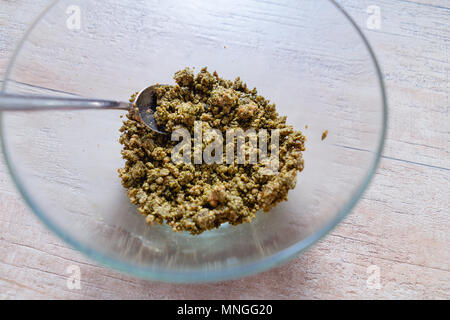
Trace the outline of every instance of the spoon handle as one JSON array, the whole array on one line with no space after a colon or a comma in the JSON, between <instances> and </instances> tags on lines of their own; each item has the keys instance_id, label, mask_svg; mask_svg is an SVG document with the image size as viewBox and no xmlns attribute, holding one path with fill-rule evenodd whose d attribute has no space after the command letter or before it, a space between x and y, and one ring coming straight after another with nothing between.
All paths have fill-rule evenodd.
<instances>
[{"instance_id":1,"label":"spoon handle","mask_svg":"<svg viewBox=\"0 0 450 320\"><path fill-rule=\"evenodd\" d=\"M7 94L5 95L0 95L0 111L33 111L56 110L67 110L90 109L119 109L128 110L132 105L131 103L125 102L105 100L101 100L77 98L46 97L42 96L29 96L11 95Z\"/></svg>"}]
</instances>

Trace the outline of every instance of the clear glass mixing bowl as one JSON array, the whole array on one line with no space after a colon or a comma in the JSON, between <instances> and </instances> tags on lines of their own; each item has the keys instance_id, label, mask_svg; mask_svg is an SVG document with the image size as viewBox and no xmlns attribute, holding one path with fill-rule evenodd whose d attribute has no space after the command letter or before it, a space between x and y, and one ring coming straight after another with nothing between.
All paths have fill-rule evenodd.
<instances>
[{"instance_id":1,"label":"clear glass mixing bowl","mask_svg":"<svg viewBox=\"0 0 450 320\"><path fill-rule=\"evenodd\" d=\"M157 82L171 84L174 72L187 66L215 70L224 78L233 79L238 76L276 104L280 113L288 116L288 122L308 136L304 170L299 176L297 187L289 193L289 200L279 205L268 214L259 213L253 222L235 227L227 226L195 236L185 233L175 233L165 225L149 227L129 202L115 170L123 165L118 140L122 111L14 112L1 114L1 138L4 155L13 179L27 203L46 225L72 246L101 263L137 276L169 282L200 282L233 278L265 270L293 257L327 233L350 211L368 185L380 157L386 130L386 102L381 74L372 50L361 32L347 14L331 0L286 0L282 1L228 0L212 1L204 0L182 1L61 0L53 2L30 27L16 51L7 70L3 87L3 93L35 94L57 96L77 96L126 100L132 93ZM321 141L323 130L328 130L328 137Z\"/></svg>"}]
</instances>

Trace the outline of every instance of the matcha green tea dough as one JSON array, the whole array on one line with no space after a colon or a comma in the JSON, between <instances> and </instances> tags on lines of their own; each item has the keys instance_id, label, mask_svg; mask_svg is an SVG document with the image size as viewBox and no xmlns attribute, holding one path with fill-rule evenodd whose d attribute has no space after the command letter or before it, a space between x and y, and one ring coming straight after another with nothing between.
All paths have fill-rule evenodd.
<instances>
[{"instance_id":1,"label":"matcha green tea dough","mask_svg":"<svg viewBox=\"0 0 450 320\"><path fill-rule=\"evenodd\" d=\"M256 89L251 90L238 78L233 81L221 79L215 71L212 75L204 67L196 76L192 69L187 68L175 73L175 85L161 85L156 88L157 102L155 117L157 124L169 133L165 135L153 132L137 120L135 111L130 111L120 130L122 133L119 141L123 146L122 155L125 160L125 166L117 171L131 201L146 218L146 222L150 224L166 222L175 231L188 231L194 235L218 227L225 222L235 225L251 221L259 210L268 211L278 203L287 199L288 191L296 186L298 172L303 171L304 163L302 156L306 139L300 131L295 131L292 126L286 124L286 117L278 115L275 105L257 93ZM225 139L227 129L253 129L257 132L263 129L267 130L267 147L270 154L271 130L278 129L279 135L278 171L274 174L267 174L265 164L260 161L253 163L239 163L236 156L231 164L226 162ZM198 164L193 160L189 162L173 163L171 156L172 148L180 142L171 140L171 132L180 128L186 128L191 135L194 147L194 123L200 122L203 134L209 129L218 129L223 135L224 147L223 162L210 164L204 163ZM208 144L203 140L202 149ZM192 160L196 151L192 151Z\"/></svg>"}]
</instances>

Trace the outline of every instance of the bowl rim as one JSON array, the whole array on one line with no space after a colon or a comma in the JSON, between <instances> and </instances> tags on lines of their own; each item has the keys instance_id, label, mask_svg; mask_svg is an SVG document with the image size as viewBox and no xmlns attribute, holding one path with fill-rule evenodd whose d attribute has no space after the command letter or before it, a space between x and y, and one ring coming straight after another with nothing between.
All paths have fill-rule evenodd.
<instances>
[{"instance_id":1,"label":"bowl rim","mask_svg":"<svg viewBox=\"0 0 450 320\"><path fill-rule=\"evenodd\" d=\"M369 53L377 75L382 101L382 128L373 162L362 181L348 202L333 219L309 236L285 249L256 261L220 270L202 271L167 271L162 269L137 266L132 264L101 253L79 242L73 237L68 235L47 217L45 213L32 199L22 183L7 152L3 131L4 130L2 112L0 112L0 144L6 165L14 183L25 202L46 226L68 244L85 255L103 265L123 272L127 274L141 278L172 283L199 283L220 281L238 278L258 273L267 270L283 263L295 257L315 243L336 227L354 207L360 199L370 183L379 164L384 147L387 131L388 111L386 90L381 69L375 54L367 38L351 16L334 0L327 0L347 19L361 39ZM17 56L28 37L35 27L41 20L60 0L53 0L38 16L28 28L15 49L6 69L0 94L4 94L7 86L8 80Z\"/></svg>"}]
</instances>

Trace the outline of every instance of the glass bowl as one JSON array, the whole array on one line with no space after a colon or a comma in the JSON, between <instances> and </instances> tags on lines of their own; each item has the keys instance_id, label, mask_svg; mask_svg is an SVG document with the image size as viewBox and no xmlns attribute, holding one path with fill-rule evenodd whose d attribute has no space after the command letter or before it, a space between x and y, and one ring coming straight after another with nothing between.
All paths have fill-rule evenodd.
<instances>
[{"instance_id":1,"label":"glass bowl","mask_svg":"<svg viewBox=\"0 0 450 320\"><path fill-rule=\"evenodd\" d=\"M200 282L230 279L262 271L288 260L321 238L346 216L362 195L377 166L385 137L387 112L385 94L380 70L369 44L354 22L335 2L323 0L262 2L253 0L187 1L176 0L114 1L62 0L52 2L31 26L16 50L5 75L2 91L8 93L73 97L77 96L123 100L142 88L155 83L173 84L173 72L188 66L200 70L204 65L228 80L238 76L276 104L280 114L287 116L288 122L307 136L304 171L299 174L296 188L289 193L289 200L280 204L267 214L259 213L253 221L235 227L226 225L198 236L174 232L166 225L149 227L128 200L116 170L123 166L118 142L122 111L82 111L10 112L1 114L1 139L3 152L12 177L26 202L46 225L68 243L96 261L139 277L170 282ZM326 129L329 133L325 140L320 139Z\"/></svg>"}]
</instances>

